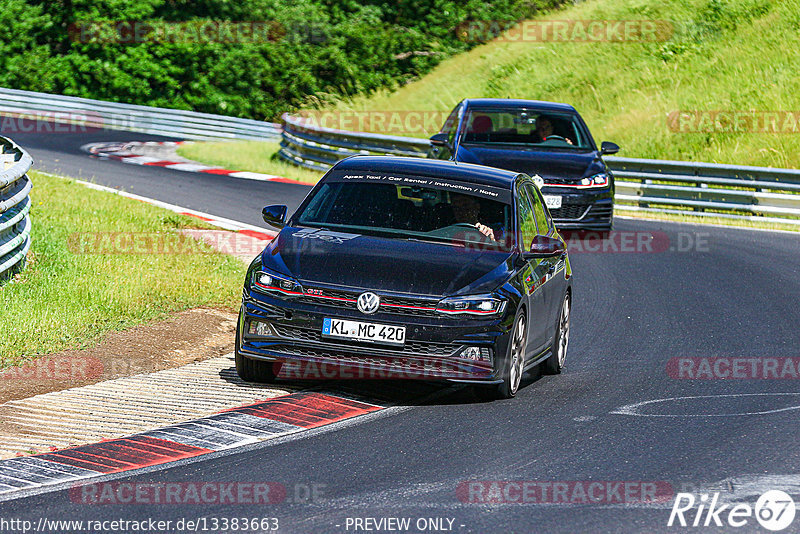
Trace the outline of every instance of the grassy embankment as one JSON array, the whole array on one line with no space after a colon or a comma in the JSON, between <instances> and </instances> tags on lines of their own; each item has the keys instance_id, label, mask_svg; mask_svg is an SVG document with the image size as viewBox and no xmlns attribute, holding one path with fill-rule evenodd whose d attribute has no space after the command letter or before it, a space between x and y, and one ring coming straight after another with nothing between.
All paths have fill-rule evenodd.
<instances>
[{"instance_id":1,"label":"grassy embankment","mask_svg":"<svg viewBox=\"0 0 800 534\"><path fill-rule=\"evenodd\" d=\"M669 21L674 29L668 40L656 42L513 42L502 38L444 61L432 73L393 92L385 91L336 104L338 111L447 111L464 97L511 97L566 102L575 106L586 120L596 139L615 141L624 148L619 156L794 168L800 167L800 118L794 127L790 117L781 116L776 133L754 132L714 126L693 134L691 123L682 130L670 127L669 116L678 111L771 111L800 112L800 93L794 90L800 82L797 66L800 62L800 2L771 0L667 0L657 3L634 0L590 0L553 13L539 20L646 20ZM274 144L260 149L261 172L278 172L270 158L276 149ZM226 152L226 165L250 171L235 149ZM396 135L426 136L433 132L392 132ZM684 221L698 218L679 216Z\"/></svg>"}]
</instances>

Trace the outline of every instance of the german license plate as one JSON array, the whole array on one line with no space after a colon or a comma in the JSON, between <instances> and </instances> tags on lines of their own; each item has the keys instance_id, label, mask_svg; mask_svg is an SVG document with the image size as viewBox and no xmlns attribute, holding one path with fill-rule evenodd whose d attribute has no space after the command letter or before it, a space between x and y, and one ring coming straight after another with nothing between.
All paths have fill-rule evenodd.
<instances>
[{"instance_id":1,"label":"german license plate","mask_svg":"<svg viewBox=\"0 0 800 534\"><path fill-rule=\"evenodd\" d=\"M405 340L406 328L404 327L330 318L324 318L323 323L322 336L327 337L396 345L403 345Z\"/></svg>"},{"instance_id":2,"label":"german license plate","mask_svg":"<svg viewBox=\"0 0 800 534\"><path fill-rule=\"evenodd\" d=\"M561 208L562 204L562 197L557 195L543 195L546 204L549 209L557 209Z\"/></svg>"}]
</instances>

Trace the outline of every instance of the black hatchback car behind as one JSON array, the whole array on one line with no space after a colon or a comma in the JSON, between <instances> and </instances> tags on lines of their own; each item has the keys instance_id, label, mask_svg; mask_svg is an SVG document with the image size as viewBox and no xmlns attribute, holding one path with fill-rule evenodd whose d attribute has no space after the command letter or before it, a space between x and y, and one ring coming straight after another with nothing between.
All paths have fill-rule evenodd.
<instances>
[{"instance_id":1,"label":"black hatchback car behind","mask_svg":"<svg viewBox=\"0 0 800 534\"><path fill-rule=\"evenodd\" d=\"M601 155L617 153L619 148L615 143L603 142L598 150L589 130L578 112L571 105L537 101L506 99L466 99L459 103L447 118L440 132L432 136L430 157L484 165L527 173L539 183L552 216L560 229L590 229L606 231L612 228L614 187L613 175L603 160Z\"/></svg>"},{"instance_id":2,"label":"black hatchback car behind","mask_svg":"<svg viewBox=\"0 0 800 534\"><path fill-rule=\"evenodd\" d=\"M287 222L285 205L264 208L264 220L282 230L250 266L246 277L236 342L236 365L239 376L248 381L273 381L284 366L303 364L327 367L326 377L380 377L454 381L477 384L481 396L510 397L516 393L524 370L540 363L548 373L559 373L564 365L569 337L572 275L565 243L554 226L537 186L526 174L473 165L416 158L358 156L341 161L328 171Z\"/></svg>"}]
</instances>

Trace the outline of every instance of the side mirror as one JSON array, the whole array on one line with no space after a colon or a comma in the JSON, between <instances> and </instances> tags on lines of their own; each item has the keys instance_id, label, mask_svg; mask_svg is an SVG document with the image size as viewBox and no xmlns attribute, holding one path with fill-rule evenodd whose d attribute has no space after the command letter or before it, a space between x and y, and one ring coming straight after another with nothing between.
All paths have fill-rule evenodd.
<instances>
[{"instance_id":1,"label":"side mirror","mask_svg":"<svg viewBox=\"0 0 800 534\"><path fill-rule=\"evenodd\" d=\"M523 258L527 260L539 258L553 257L563 255L566 251L566 245L562 240L547 236L537 235L532 242L531 247L529 252L523 252Z\"/></svg>"},{"instance_id":2,"label":"side mirror","mask_svg":"<svg viewBox=\"0 0 800 534\"><path fill-rule=\"evenodd\" d=\"M263 208L262 213L263 220L269 225L279 229L285 227L285 220L287 212L287 206L283 205L272 205Z\"/></svg>"},{"instance_id":3,"label":"side mirror","mask_svg":"<svg viewBox=\"0 0 800 534\"><path fill-rule=\"evenodd\" d=\"M612 142L605 141L601 143L601 148L600 152L604 155L610 155L618 153L620 149L618 145Z\"/></svg>"},{"instance_id":4,"label":"side mirror","mask_svg":"<svg viewBox=\"0 0 800 534\"><path fill-rule=\"evenodd\" d=\"M448 137L447 133L437 133L430 137L430 141L431 145L440 147L449 146Z\"/></svg>"}]
</instances>

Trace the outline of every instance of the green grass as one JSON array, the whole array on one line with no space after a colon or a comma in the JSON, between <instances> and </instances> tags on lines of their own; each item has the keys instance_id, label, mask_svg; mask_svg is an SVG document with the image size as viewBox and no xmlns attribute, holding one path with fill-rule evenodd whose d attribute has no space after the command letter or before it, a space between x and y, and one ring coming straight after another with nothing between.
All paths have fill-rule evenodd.
<instances>
[{"instance_id":1,"label":"green grass","mask_svg":"<svg viewBox=\"0 0 800 534\"><path fill-rule=\"evenodd\" d=\"M597 140L615 141L622 146L621 156L800 168L800 125L797 133L777 134L751 133L675 133L668 127L668 114L678 110L800 111L800 70L796 69L800 61L800 3L796 0L666 0L659 2L640 0L590 0L542 17L555 20L579 19L586 20L671 20L675 32L667 42L637 43L492 42L446 60L428 75L393 92L384 92L336 104L339 110L449 110L464 97L507 97L565 102L574 105L584 117Z\"/></svg>"},{"instance_id":2,"label":"green grass","mask_svg":"<svg viewBox=\"0 0 800 534\"><path fill-rule=\"evenodd\" d=\"M31 172L33 182L32 201L33 242L28 267L12 280L0 286L0 368L63 349L84 347L100 339L103 334L163 317L170 312L204 305L234 309L239 305L245 268L236 258L215 253L204 245L193 243L189 248L173 229L203 226L192 219L136 201L99 191L91 190L68 179ZM80 252L93 250L84 235L105 232L163 234L164 241L191 253L131 254L89 254Z\"/></svg>"},{"instance_id":3,"label":"green grass","mask_svg":"<svg viewBox=\"0 0 800 534\"><path fill-rule=\"evenodd\" d=\"M209 165L217 166L229 169L262 173L275 175L295 180L305 183L316 183L323 173L297 167L277 158L276 154L281 147L278 142L241 141L222 142L191 142L180 145L177 152L180 156Z\"/></svg>"}]
</instances>

